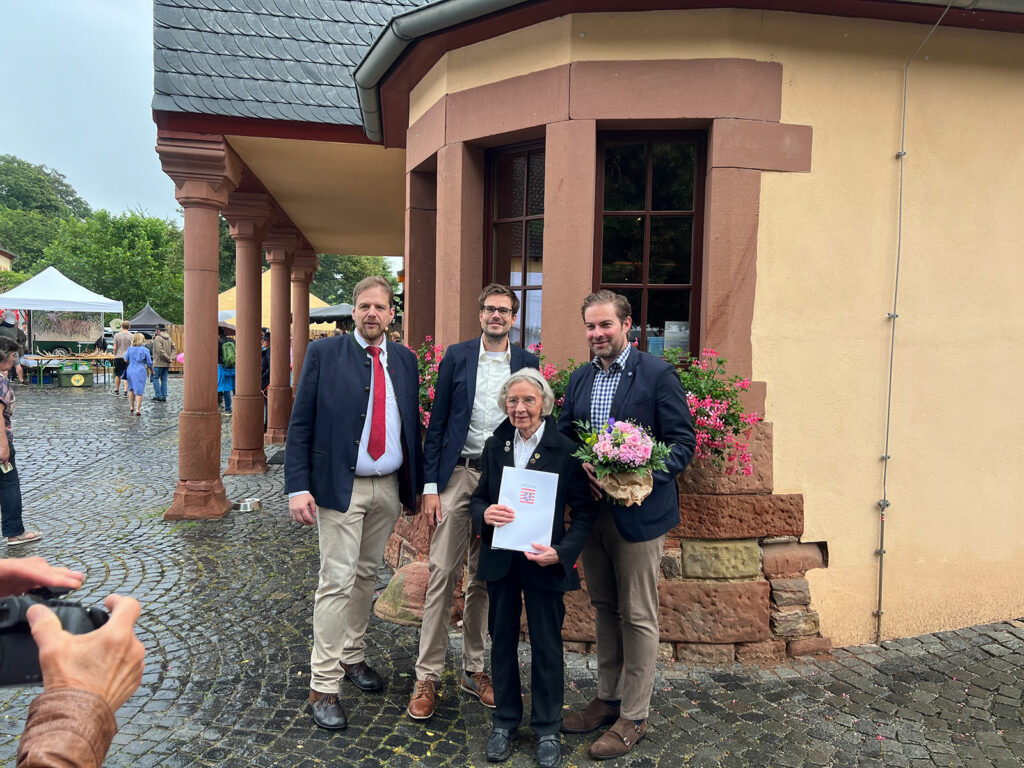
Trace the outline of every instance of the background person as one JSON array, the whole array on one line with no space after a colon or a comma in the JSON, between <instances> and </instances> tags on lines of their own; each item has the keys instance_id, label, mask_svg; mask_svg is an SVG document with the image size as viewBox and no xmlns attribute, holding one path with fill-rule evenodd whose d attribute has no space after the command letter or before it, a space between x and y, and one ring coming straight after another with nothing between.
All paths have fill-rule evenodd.
<instances>
[{"instance_id":1,"label":"background person","mask_svg":"<svg viewBox=\"0 0 1024 768\"><path fill-rule=\"evenodd\" d=\"M133 336L129 331L130 327L130 323L126 321L121 323L121 331L113 336L113 365L115 377L115 385L112 395L119 395L121 381L127 367L127 363L124 359L126 352L132 345ZM126 381L125 388L125 394L128 395L128 387Z\"/></svg>"},{"instance_id":2,"label":"background person","mask_svg":"<svg viewBox=\"0 0 1024 768\"><path fill-rule=\"evenodd\" d=\"M102 627L84 635L72 635L63 630L56 615L46 606L32 606L26 614L38 648L44 691L30 705L26 724L19 746L17 764L20 768L100 768L117 728L114 713L139 686L142 676L145 650L134 634L134 624L140 614L139 602L129 597L110 595L104 603L111 612L110 620ZM43 586L75 589L82 585L83 573L52 566L40 557L0 559L0 596L16 595Z\"/></svg>"},{"instance_id":3,"label":"background person","mask_svg":"<svg viewBox=\"0 0 1024 768\"><path fill-rule=\"evenodd\" d=\"M647 719L653 688L659 637L657 588L665 534L680 522L676 477L692 459L696 441L686 397L675 368L663 360L634 348L628 341L632 310L625 296L606 290L589 295L581 306L587 341L593 354L592 362L575 370L569 379L558 429L578 444L577 421L589 422L595 429L611 418L631 421L649 429L653 437L671 447L666 470L653 472L653 490L640 506L616 506L602 493L591 466L584 463L596 495L602 497L600 512L581 555L590 599L596 613L598 695L583 710L564 717L562 730L573 733L587 733L609 723L613 726L592 744L588 754L598 760L617 758L629 752L647 732Z\"/></svg>"},{"instance_id":4,"label":"background person","mask_svg":"<svg viewBox=\"0 0 1024 768\"><path fill-rule=\"evenodd\" d=\"M235 386L235 343L224 328L220 328L218 342L218 378L217 383L218 403L223 403L224 413L232 414L232 396Z\"/></svg>"},{"instance_id":5,"label":"background person","mask_svg":"<svg viewBox=\"0 0 1024 768\"><path fill-rule=\"evenodd\" d=\"M468 574L464 585L463 640L460 687L491 708L495 705L492 682L484 671L485 640L488 597L486 585L475 577L481 543L474 529L468 502L480 479L480 457L485 441L506 418L505 408L496 401L503 382L513 373L525 367L538 368L539 358L508 341L519 309L519 298L508 287L494 283L485 287L478 298L481 335L448 347L440 364L431 416L424 443L424 485L420 510L436 528L430 543L429 570L415 671L416 683L406 711L413 719L428 719L433 715L437 687L441 680L448 641L453 593L466 564Z\"/></svg>"},{"instance_id":6,"label":"background person","mask_svg":"<svg viewBox=\"0 0 1024 768\"><path fill-rule=\"evenodd\" d=\"M14 312L10 310L3 311L2 320L0 323L0 336L9 338L16 342L19 346L19 354L13 366L16 373L16 380L20 383L24 383L23 372L20 362L20 357L24 354L25 350L24 346L26 341L24 332L16 326L16 316Z\"/></svg>"},{"instance_id":7,"label":"background person","mask_svg":"<svg viewBox=\"0 0 1024 768\"><path fill-rule=\"evenodd\" d=\"M166 325L161 323L156 326L156 334L153 340L153 347L152 352L154 377L153 381L154 387L154 395L153 400L163 402L167 400L167 380L169 368L173 361L176 354L176 347L167 332Z\"/></svg>"},{"instance_id":8,"label":"background person","mask_svg":"<svg viewBox=\"0 0 1024 768\"><path fill-rule=\"evenodd\" d=\"M124 375L129 396L130 412L140 416L146 379L152 374L153 361L150 352L145 346L145 337L140 333L135 333L132 338L132 344L125 354L125 361L127 365Z\"/></svg>"},{"instance_id":9,"label":"background person","mask_svg":"<svg viewBox=\"0 0 1024 768\"><path fill-rule=\"evenodd\" d=\"M571 455L577 445L559 432L550 414L555 400L551 389L538 370L525 368L506 379L496 399L505 407L509 418L500 424L484 446L482 476L470 502L473 523L482 538L477 577L485 581L490 596L489 627L492 640L492 667L496 707L485 755L489 761L503 761L510 756L513 737L523 713L518 654L521 612L525 601L531 652L531 725L538 739L537 761L540 768L552 768L560 763L561 745L559 734L564 693L564 667L561 631L565 613L563 593L581 587L575 565L599 508L590 493L589 481L580 461ZM533 543L534 553L491 548L494 529L513 521L516 514L510 507L497 503L504 469L513 466L559 475L552 523L551 546ZM571 524L565 528L563 510L569 504Z\"/></svg>"},{"instance_id":10,"label":"background person","mask_svg":"<svg viewBox=\"0 0 1024 768\"><path fill-rule=\"evenodd\" d=\"M315 723L325 729L341 729L347 726L347 717L337 695L343 676L363 691L381 691L384 679L365 662L365 637L378 569L388 537L402 508L415 510L422 474L422 450L419 431L417 358L409 348L386 341L385 332L394 316L392 287L386 277L372 276L362 280L353 288L355 335L330 338L309 346L297 388L286 439L285 484L291 517L304 525L317 524L321 564L314 605L309 706Z\"/></svg>"},{"instance_id":11,"label":"background person","mask_svg":"<svg viewBox=\"0 0 1024 768\"><path fill-rule=\"evenodd\" d=\"M26 531L22 518L23 511L19 477L15 459L15 451L13 442L12 419L15 396L8 374L20 354L18 343L3 335L0 339L0 401L3 417L4 429L0 431L0 470L7 469L0 472L0 517L2 517L2 534L6 539L8 547L15 546L39 540L43 535L37 531Z\"/></svg>"}]
</instances>

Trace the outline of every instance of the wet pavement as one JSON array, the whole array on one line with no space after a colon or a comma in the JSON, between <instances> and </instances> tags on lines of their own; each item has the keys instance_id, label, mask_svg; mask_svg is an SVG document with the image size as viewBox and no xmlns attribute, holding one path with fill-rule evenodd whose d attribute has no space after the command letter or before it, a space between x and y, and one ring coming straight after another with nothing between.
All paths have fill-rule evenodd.
<instances>
[{"instance_id":1,"label":"wet pavement","mask_svg":"<svg viewBox=\"0 0 1024 768\"><path fill-rule=\"evenodd\" d=\"M113 398L107 388L41 390L19 386L14 425L28 526L44 531L44 541L12 551L15 556L39 555L88 574L78 599L92 605L112 592L131 594L144 603L137 631L148 652L142 687L118 713L120 730L107 757L106 766L483 766L490 711L459 691L452 664L460 642L454 635L437 712L426 725L405 717L418 638L416 629L385 624L373 617L368 635L368 660L389 682L383 694L366 694L343 682L342 699L351 719L347 731L320 731L306 713L312 600L318 564L316 534L288 520L280 464L265 475L224 478L230 498L260 497L263 511L231 514L219 521L164 523L175 482L182 381L172 378L168 403L146 402L141 418L129 415L126 397ZM787 766L1007 767L1024 765L1024 621L1013 621L839 650L827 657L798 659L778 666L711 668L659 663L648 737L615 766ZM0 689L0 764L13 765L29 702L39 689ZM596 693L595 657L566 653L568 707L581 706ZM585 753L593 736L564 736L564 766L596 765ZM533 736L523 727L510 767L534 766ZM230 446L230 417L224 416L224 466ZM528 682L528 648L521 647L524 681Z\"/></svg>"}]
</instances>

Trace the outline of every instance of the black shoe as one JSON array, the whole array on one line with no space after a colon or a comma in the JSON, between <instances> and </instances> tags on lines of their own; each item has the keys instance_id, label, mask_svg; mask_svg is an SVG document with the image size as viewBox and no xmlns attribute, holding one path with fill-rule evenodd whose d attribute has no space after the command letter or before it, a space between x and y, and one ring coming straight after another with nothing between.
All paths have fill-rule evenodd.
<instances>
[{"instance_id":1,"label":"black shoe","mask_svg":"<svg viewBox=\"0 0 1024 768\"><path fill-rule=\"evenodd\" d=\"M330 730L340 730L347 727L347 716L337 698L337 694L326 694L311 690L310 694L309 703L315 723L322 728Z\"/></svg>"},{"instance_id":2,"label":"black shoe","mask_svg":"<svg viewBox=\"0 0 1024 768\"><path fill-rule=\"evenodd\" d=\"M536 755L539 768L555 768L560 764L561 752L561 742L560 737L556 734L540 736Z\"/></svg>"},{"instance_id":3,"label":"black shoe","mask_svg":"<svg viewBox=\"0 0 1024 768\"><path fill-rule=\"evenodd\" d=\"M359 689L370 692L382 690L384 686L384 682L381 676L375 671L367 665L365 660L352 665L342 664L346 677Z\"/></svg>"},{"instance_id":4,"label":"black shoe","mask_svg":"<svg viewBox=\"0 0 1024 768\"><path fill-rule=\"evenodd\" d=\"M486 748L486 759L490 762L503 762L509 759L512 749L512 735L510 731L502 728L494 727L488 740Z\"/></svg>"}]
</instances>

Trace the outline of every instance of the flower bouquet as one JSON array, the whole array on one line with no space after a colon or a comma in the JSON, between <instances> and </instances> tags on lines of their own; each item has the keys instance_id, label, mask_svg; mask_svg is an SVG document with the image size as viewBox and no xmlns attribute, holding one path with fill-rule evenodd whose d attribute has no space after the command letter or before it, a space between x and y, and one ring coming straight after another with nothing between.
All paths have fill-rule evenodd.
<instances>
[{"instance_id":1,"label":"flower bouquet","mask_svg":"<svg viewBox=\"0 0 1024 768\"><path fill-rule=\"evenodd\" d=\"M615 503L625 506L640 505L653 489L653 471L666 469L666 460L671 451L670 447L654 439L645 428L629 421L610 419L600 430L593 430L588 422L575 422L583 445L572 455L593 465L595 473L602 487Z\"/></svg>"}]
</instances>

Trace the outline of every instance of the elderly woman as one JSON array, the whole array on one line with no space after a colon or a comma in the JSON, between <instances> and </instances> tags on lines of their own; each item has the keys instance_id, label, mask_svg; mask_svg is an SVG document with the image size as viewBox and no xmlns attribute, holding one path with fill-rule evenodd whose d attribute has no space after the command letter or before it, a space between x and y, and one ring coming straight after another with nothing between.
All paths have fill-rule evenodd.
<instances>
[{"instance_id":1,"label":"elderly woman","mask_svg":"<svg viewBox=\"0 0 1024 768\"><path fill-rule=\"evenodd\" d=\"M140 332L133 335L131 345L124 355L127 365L125 373L131 411L136 415L140 415L144 389L146 380L152 373L153 360L150 352L145 346L145 337Z\"/></svg>"},{"instance_id":2,"label":"elderly woman","mask_svg":"<svg viewBox=\"0 0 1024 768\"><path fill-rule=\"evenodd\" d=\"M597 514L597 507L590 494L587 477L579 460L571 456L576 446L559 432L550 414L555 400L550 387L538 371L526 367L511 375L502 385L498 397L499 404L509 416L485 443L481 459L482 475L470 502L471 516L481 539L477 578L487 582L490 601L488 622L492 643L492 671L496 705L486 752L489 762L505 761L511 754L513 737L523 715L517 651L522 605L525 600L532 656L531 684L532 698L531 725L538 739L537 760L541 768L557 767L561 758L560 730L564 688L561 628L565 614L563 594L581 586L574 566ZM491 547L494 530L514 521L516 513L511 507L497 503L503 472L507 466L557 474L558 479L550 547L534 542L531 551L521 552ZM565 504L569 504L571 524L566 528L564 517Z\"/></svg>"},{"instance_id":3,"label":"elderly woman","mask_svg":"<svg viewBox=\"0 0 1024 768\"><path fill-rule=\"evenodd\" d=\"M19 545L38 540L43 536L37 531L25 531L22 519L22 499L13 443L12 416L15 397L8 374L19 358L20 348L16 341L6 337L0 337L0 401L3 417L4 429L0 431L0 517L2 517L2 534L6 539L8 547Z\"/></svg>"}]
</instances>

